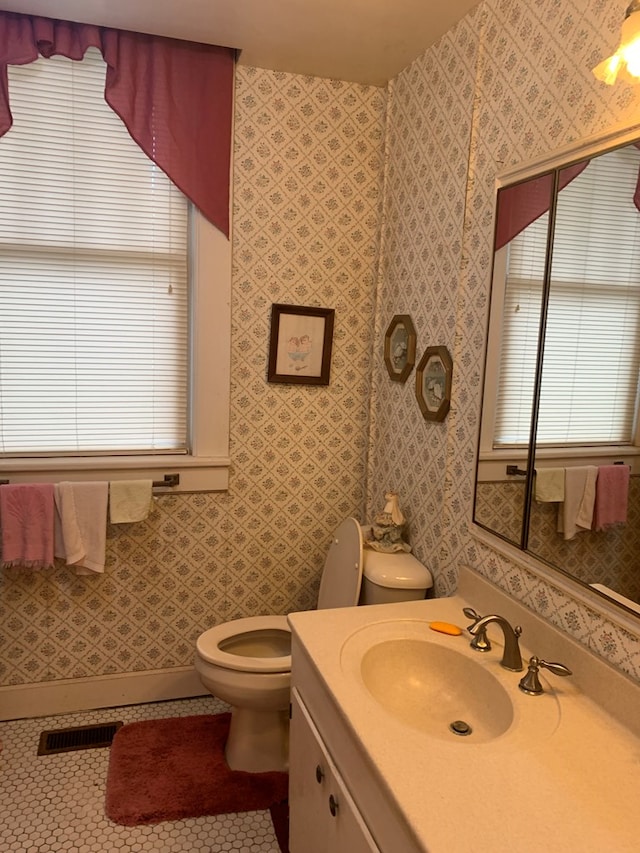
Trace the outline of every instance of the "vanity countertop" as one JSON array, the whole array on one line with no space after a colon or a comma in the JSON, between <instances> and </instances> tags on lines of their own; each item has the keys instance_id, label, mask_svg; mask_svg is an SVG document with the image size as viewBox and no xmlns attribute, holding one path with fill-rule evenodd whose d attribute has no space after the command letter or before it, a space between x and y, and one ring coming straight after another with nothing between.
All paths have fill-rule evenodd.
<instances>
[{"instance_id":1,"label":"vanity countertop","mask_svg":"<svg viewBox=\"0 0 640 853\"><path fill-rule=\"evenodd\" d=\"M640 715L640 688L480 577L465 568L457 595L447 598L396 604L295 613L289 617L294 637L293 675L308 667L319 680L335 712L396 813L406 825L417 849L437 853L469 853L470 849L526 853L548 845L555 850L585 853L638 851L639 847L636 810L640 805L640 739L635 725ZM551 703L559 703L559 722L525 737L517 716L510 730L488 742L474 743L463 738L440 739L399 722L372 698L344 655L347 641L358 633L371 637L374 625L410 619L426 639L467 654L470 638L467 631L456 637L430 631L427 623L438 619L465 627L469 621L461 612L465 605L484 613L499 613L523 625L521 644L525 666L530 654L569 665L575 675L564 679L544 674L545 695L527 696L517 689L521 674L508 672L498 665L502 655L502 632L491 624L488 633L495 648L479 658L513 695L519 708L540 710L541 719ZM587 666L597 672L597 697L586 692L596 679L584 676ZM605 710L597 700L604 697L612 704Z\"/></svg>"}]
</instances>

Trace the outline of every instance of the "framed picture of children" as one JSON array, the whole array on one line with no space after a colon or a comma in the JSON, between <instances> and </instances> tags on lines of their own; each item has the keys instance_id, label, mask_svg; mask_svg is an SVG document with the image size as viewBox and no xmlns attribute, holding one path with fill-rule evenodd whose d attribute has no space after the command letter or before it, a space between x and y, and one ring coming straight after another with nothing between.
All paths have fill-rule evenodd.
<instances>
[{"instance_id":1,"label":"framed picture of children","mask_svg":"<svg viewBox=\"0 0 640 853\"><path fill-rule=\"evenodd\" d=\"M330 371L335 310L311 306L299 306L283 304L273 304L271 312L271 327L267 378L269 382L297 384L328 385L330 380Z\"/></svg>"}]
</instances>

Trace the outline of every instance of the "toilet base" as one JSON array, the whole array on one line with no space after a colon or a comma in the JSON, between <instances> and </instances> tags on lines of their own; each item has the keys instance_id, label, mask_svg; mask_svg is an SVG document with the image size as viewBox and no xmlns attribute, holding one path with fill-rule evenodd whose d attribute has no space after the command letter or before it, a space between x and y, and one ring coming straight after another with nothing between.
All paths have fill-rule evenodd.
<instances>
[{"instance_id":1,"label":"toilet base","mask_svg":"<svg viewBox=\"0 0 640 853\"><path fill-rule=\"evenodd\" d=\"M231 722L225 752L227 763L231 769L251 772L280 771L288 771L289 719L288 710L260 710L232 707Z\"/></svg>"}]
</instances>

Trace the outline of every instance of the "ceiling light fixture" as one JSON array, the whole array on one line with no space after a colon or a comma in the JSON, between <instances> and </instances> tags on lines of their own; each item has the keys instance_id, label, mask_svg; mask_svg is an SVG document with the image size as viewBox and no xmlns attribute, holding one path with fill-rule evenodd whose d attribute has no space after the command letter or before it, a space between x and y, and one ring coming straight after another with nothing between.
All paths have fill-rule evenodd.
<instances>
[{"instance_id":1,"label":"ceiling light fixture","mask_svg":"<svg viewBox=\"0 0 640 853\"><path fill-rule=\"evenodd\" d=\"M627 9L621 31L620 43L615 53L602 62L593 69L593 74L600 80L609 85L613 85L618 77L625 82L637 82L640 77L640 0L633 0Z\"/></svg>"}]
</instances>

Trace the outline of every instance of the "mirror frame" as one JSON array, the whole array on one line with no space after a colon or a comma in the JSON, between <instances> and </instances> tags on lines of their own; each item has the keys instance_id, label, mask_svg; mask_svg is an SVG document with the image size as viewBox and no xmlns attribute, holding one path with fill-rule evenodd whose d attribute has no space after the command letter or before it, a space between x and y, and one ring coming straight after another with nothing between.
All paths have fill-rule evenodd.
<instances>
[{"instance_id":1,"label":"mirror frame","mask_svg":"<svg viewBox=\"0 0 640 853\"><path fill-rule=\"evenodd\" d=\"M532 468L535 455L535 446L530 439L527 451L526 470L517 472L527 476L527 481L520 540L518 544L476 520L476 507L482 426L482 412L487 383L488 337L490 326L492 301L494 296L493 280L495 252L493 252L490 289L486 322L485 348L477 443L473 498L471 510L471 534L480 542L553 585L590 606L599 605L604 612L618 621L624 620L631 630L637 631L640 620L640 613L624 603L578 579L560 567L544 560L526 549L528 523L525 527L525 518L529 512L533 487L533 477L528 473ZM525 181L555 169L563 168L604 153L608 150L625 145L640 139L640 124L623 124L580 141L574 142L497 175L495 184L493 210L494 222L492 251L495 244L496 217L498 190ZM538 388L533 399L532 436L536 428Z\"/></svg>"}]
</instances>

